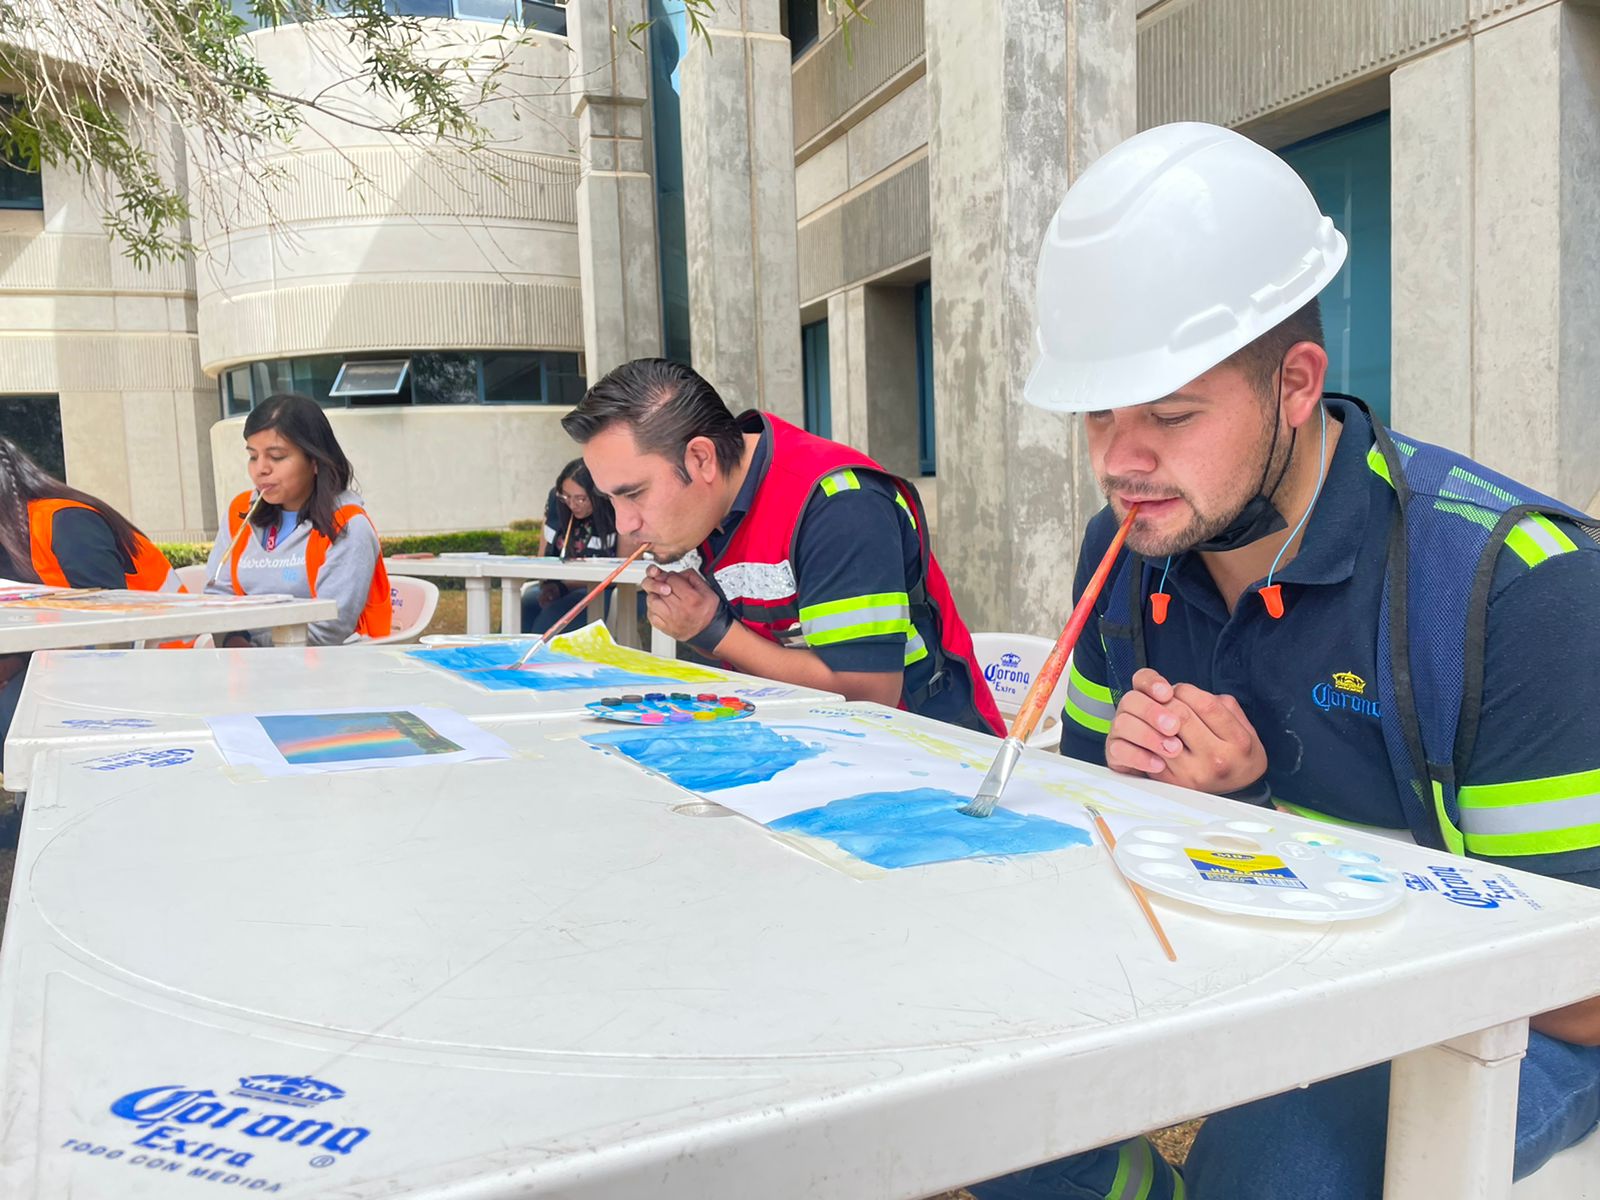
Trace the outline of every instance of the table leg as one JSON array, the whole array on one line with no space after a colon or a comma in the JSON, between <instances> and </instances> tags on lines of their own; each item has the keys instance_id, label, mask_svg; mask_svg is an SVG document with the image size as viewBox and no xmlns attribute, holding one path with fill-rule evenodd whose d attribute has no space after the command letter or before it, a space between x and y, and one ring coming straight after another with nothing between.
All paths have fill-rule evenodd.
<instances>
[{"instance_id":1,"label":"table leg","mask_svg":"<svg viewBox=\"0 0 1600 1200\"><path fill-rule=\"evenodd\" d=\"M282 646L297 647L307 645L307 624L298 624L275 627L272 631L273 646Z\"/></svg>"},{"instance_id":2,"label":"table leg","mask_svg":"<svg viewBox=\"0 0 1600 1200\"><path fill-rule=\"evenodd\" d=\"M1524 1018L1401 1056L1392 1062L1384 1200L1435 1200L1446 1195L1454 1200L1505 1200L1511 1188L1520 1063L1526 1048L1528 1025Z\"/></svg>"},{"instance_id":3,"label":"table leg","mask_svg":"<svg viewBox=\"0 0 1600 1200\"><path fill-rule=\"evenodd\" d=\"M618 642L631 647L642 648L637 619L637 607L638 589L636 585L618 584L616 590L610 621L611 630Z\"/></svg>"},{"instance_id":4,"label":"table leg","mask_svg":"<svg viewBox=\"0 0 1600 1200\"><path fill-rule=\"evenodd\" d=\"M490 580L486 578L469 578L464 580L466 593L466 632L470 634L487 634L491 632L491 609Z\"/></svg>"},{"instance_id":5,"label":"table leg","mask_svg":"<svg viewBox=\"0 0 1600 1200\"><path fill-rule=\"evenodd\" d=\"M504 578L500 581L501 601L500 630L502 634L521 634L521 594L524 581L520 579Z\"/></svg>"},{"instance_id":6,"label":"table leg","mask_svg":"<svg viewBox=\"0 0 1600 1200\"><path fill-rule=\"evenodd\" d=\"M676 642L674 638L652 625L650 651L657 656L671 659L676 657Z\"/></svg>"}]
</instances>

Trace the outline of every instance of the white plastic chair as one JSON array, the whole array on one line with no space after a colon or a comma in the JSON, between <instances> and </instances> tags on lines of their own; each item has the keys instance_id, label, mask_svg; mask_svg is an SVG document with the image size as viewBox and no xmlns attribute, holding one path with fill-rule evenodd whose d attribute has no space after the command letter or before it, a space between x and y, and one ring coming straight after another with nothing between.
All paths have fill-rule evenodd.
<instances>
[{"instance_id":1,"label":"white plastic chair","mask_svg":"<svg viewBox=\"0 0 1600 1200\"><path fill-rule=\"evenodd\" d=\"M411 642L419 638L433 618L439 602L439 587L429 580L406 576L391 576L390 581L393 612L392 633L380 638L361 638L349 644L373 645Z\"/></svg>"},{"instance_id":2,"label":"white plastic chair","mask_svg":"<svg viewBox=\"0 0 1600 1200\"><path fill-rule=\"evenodd\" d=\"M1035 675L1043 664L1054 644L1051 640L1033 635L992 632L972 634L976 655L997 706L1008 722L1018 711ZM1049 698L1042 720L1025 743L1030 747L1054 750L1059 747L1061 734L1060 717L1068 682L1065 670Z\"/></svg>"},{"instance_id":3,"label":"white plastic chair","mask_svg":"<svg viewBox=\"0 0 1600 1200\"><path fill-rule=\"evenodd\" d=\"M194 564L187 566L174 568L174 572L180 584L191 594L198 594L203 593L208 579L206 564Z\"/></svg>"},{"instance_id":4,"label":"white plastic chair","mask_svg":"<svg viewBox=\"0 0 1600 1200\"><path fill-rule=\"evenodd\" d=\"M1590 1133L1583 1141L1556 1155L1537 1171L1514 1185L1510 1191L1511 1200L1600 1200L1600 1131Z\"/></svg>"}]
</instances>

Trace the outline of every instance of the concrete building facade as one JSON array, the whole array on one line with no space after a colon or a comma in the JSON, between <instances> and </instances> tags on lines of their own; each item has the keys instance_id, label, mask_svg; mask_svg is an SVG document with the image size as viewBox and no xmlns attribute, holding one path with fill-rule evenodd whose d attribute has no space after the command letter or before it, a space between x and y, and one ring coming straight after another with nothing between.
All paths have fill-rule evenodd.
<instances>
[{"instance_id":1,"label":"concrete building facade","mask_svg":"<svg viewBox=\"0 0 1600 1200\"><path fill-rule=\"evenodd\" d=\"M47 174L39 212L0 209L0 397L58 396L67 473L164 536L214 529L216 504L244 484L237 447L243 413L268 390L295 387L326 399L384 528L398 532L489 525L539 513L545 488L571 449L556 424L582 383L630 356L661 352L692 358L735 406L760 405L862 449L923 487L945 565L973 627L1051 632L1065 613L1078 532L1100 502L1073 420L1024 408L1019 392L1032 358L1033 270L1040 236L1064 189L1099 154L1135 130L1178 119L1224 123L1285 154L1351 241L1351 262L1325 296L1334 389L1360 393L1407 432L1456 447L1580 506L1600 502L1600 431L1586 385L1598 354L1600 213L1600 8L1572 0L867 0L846 28L829 0L725 0L702 36L687 30L680 0L569 0L564 34L543 38L515 77L530 82L485 117L505 158L493 184L450 156L331 126L266 164L286 180L271 225L239 205L223 221L202 212L196 262L139 273L117 255L73 179ZM307 28L250 34L274 77L311 87L332 69ZM409 362L407 388L346 403L328 393L340 366L373 359ZM459 39L469 20L440 21L441 38Z\"/></svg>"}]
</instances>

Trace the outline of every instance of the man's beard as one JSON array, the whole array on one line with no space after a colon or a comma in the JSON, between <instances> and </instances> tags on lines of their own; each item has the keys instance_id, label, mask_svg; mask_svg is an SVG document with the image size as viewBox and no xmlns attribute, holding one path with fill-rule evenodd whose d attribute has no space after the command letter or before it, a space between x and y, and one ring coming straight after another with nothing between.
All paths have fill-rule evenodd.
<instances>
[{"instance_id":1,"label":"man's beard","mask_svg":"<svg viewBox=\"0 0 1600 1200\"><path fill-rule=\"evenodd\" d=\"M1244 510L1262 485L1253 481L1276 477L1280 485L1288 465L1287 458L1292 453L1293 441L1285 442L1274 451L1278 438L1266 442L1262 460L1239 474L1248 488L1229 500L1218 511L1204 512L1184 491L1159 488L1139 482L1112 476L1102 477L1099 482L1104 494L1136 498L1141 495L1182 500L1190 509L1190 519L1179 531L1161 536L1143 527L1137 518L1127 538L1128 547L1145 558L1162 558L1181 554L1220 535Z\"/></svg>"}]
</instances>

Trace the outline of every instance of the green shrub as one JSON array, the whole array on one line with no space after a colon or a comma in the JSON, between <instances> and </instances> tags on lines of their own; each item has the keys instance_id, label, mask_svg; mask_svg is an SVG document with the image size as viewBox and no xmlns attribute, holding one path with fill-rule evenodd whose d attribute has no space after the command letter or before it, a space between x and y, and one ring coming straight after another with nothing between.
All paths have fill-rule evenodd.
<instances>
[{"instance_id":1,"label":"green shrub","mask_svg":"<svg viewBox=\"0 0 1600 1200\"><path fill-rule=\"evenodd\" d=\"M208 543L158 543L157 548L174 568L203 564L207 561L213 544Z\"/></svg>"},{"instance_id":2,"label":"green shrub","mask_svg":"<svg viewBox=\"0 0 1600 1200\"><path fill-rule=\"evenodd\" d=\"M513 523L516 528L502 531L489 530L456 532L380 538L383 555L406 554L486 553L528 556L537 554L540 540L540 522L519 521ZM159 543L158 548L174 568L206 563L213 543ZM436 583L443 589L459 589L464 585L460 579L437 579Z\"/></svg>"}]
</instances>

